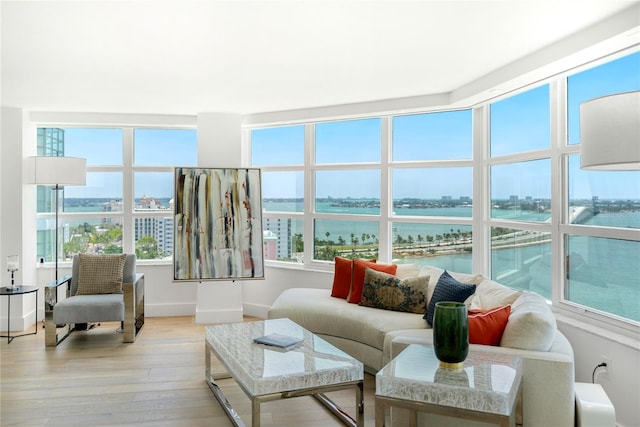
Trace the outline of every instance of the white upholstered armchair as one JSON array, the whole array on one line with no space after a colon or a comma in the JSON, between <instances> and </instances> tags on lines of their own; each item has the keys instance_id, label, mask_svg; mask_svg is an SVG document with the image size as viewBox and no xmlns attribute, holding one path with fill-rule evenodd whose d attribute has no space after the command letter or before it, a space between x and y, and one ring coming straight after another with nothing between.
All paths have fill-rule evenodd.
<instances>
[{"instance_id":1,"label":"white upholstered armchair","mask_svg":"<svg viewBox=\"0 0 640 427\"><path fill-rule=\"evenodd\" d=\"M122 321L123 342L128 343L134 342L144 323L144 275L136 272L136 258L135 254L105 255L81 254L74 257L71 276L66 276L56 282L45 286L45 346L55 346L67 337L72 331L80 329L80 325L98 322ZM61 297L63 290L65 295Z\"/></svg>"}]
</instances>

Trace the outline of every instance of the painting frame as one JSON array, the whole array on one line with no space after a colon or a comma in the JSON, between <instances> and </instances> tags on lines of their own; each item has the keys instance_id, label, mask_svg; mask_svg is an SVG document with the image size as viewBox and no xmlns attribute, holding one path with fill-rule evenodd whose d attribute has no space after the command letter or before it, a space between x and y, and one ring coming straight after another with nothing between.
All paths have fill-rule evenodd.
<instances>
[{"instance_id":1,"label":"painting frame","mask_svg":"<svg viewBox=\"0 0 640 427\"><path fill-rule=\"evenodd\" d=\"M261 170L256 168L232 168L176 167L174 171L174 226L173 275L174 282L192 281L237 280L264 279L264 267L262 217Z\"/></svg>"}]
</instances>

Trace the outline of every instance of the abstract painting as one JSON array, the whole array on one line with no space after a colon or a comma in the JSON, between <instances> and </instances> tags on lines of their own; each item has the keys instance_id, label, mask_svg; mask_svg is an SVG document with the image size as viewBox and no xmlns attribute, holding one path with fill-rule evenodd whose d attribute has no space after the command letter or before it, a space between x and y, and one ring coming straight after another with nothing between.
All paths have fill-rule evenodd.
<instances>
[{"instance_id":1,"label":"abstract painting","mask_svg":"<svg viewBox=\"0 0 640 427\"><path fill-rule=\"evenodd\" d=\"M177 167L175 171L174 222L174 281L200 281L215 280L264 279L261 184L260 169L254 169Z\"/></svg>"}]
</instances>

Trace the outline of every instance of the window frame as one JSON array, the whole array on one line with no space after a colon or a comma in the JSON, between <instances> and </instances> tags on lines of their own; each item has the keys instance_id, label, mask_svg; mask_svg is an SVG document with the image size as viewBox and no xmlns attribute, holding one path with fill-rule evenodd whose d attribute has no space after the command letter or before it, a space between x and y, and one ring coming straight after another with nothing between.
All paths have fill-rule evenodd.
<instances>
[{"instance_id":1,"label":"window frame","mask_svg":"<svg viewBox=\"0 0 640 427\"><path fill-rule=\"evenodd\" d=\"M147 212L134 210L134 175L139 172L160 172L173 174L175 166L134 166L134 133L136 129L175 130L197 130L197 124L195 118L180 117L170 118L158 118L158 123L150 125L138 121L137 115L133 115L127 120L123 120L121 116L113 117L105 115L104 121L96 122L82 115L71 114L66 120L49 120L45 118L35 119L32 124L36 136L38 128L49 128L118 129L122 130L122 140L123 160L122 165L87 165L87 173L94 172L112 172L121 173L123 182L122 195L122 212L64 212L60 207L59 214L60 224L64 224L64 219L93 218L99 219L108 218L122 219L122 253L135 253L135 228L134 223L136 218L166 217L168 211ZM167 265L172 264L172 257L165 259L141 259L137 262L142 265ZM50 218L54 213L50 212L36 213L36 220L43 218ZM59 260L58 266L71 266L71 261ZM55 262L44 262L45 266L52 267Z\"/></svg>"},{"instance_id":2,"label":"window frame","mask_svg":"<svg viewBox=\"0 0 640 427\"><path fill-rule=\"evenodd\" d=\"M568 155L579 154L579 144L570 145L567 136L567 79L569 75L640 51L639 46L629 48L567 70L553 76L523 85L517 89L498 96L490 95L467 108L472 108L473 146L471 159L432 161L392 161L390 152L392 117L399 115L450 111L463 108L427 108L408 112L392 111L376 114L341 115L330 118L334 120L358 119L365 117L379 117L383 126L380 164L357 164L359 168L381 168L381 198L379 248L381 262L388 261L392 252L391 225L394 222L456 223L473 226L473 271L489 272L491 264L491 227L503 227L549 233L551 237L551 298L548 302L556 314L566 319L579 319L592 327L604 324L622 337L638 339L638 322L584 306L564 299L566 288L564 258L567 234L640 241L640 230L567 224L568 200ZM473 216L468 219L463 218L413 217L393 216L391 208L391 173L394 168L441 167L468 166L472 168L473 182ZM490 168L493 166L549 158L551 165L551 217L549 222L537 222L491 218L490 187ZM490 103L545 84L549 84L550 147L490 157ZM349 168L340 164L310 165L313 149L312 124L328 118L286 120L286 113L276 122L269 122L275 116L267 116L264 123L254 119L243 127L249 136L252 128L298 124L306 125L305 163L304 167L305 191L305 211L295 216L304 218L305 236L313 236L313 219L368 220L367 216L356 215L340 216L314 213L313 199L314 191L313 173L318 170ZM268 262L267 266L279 268L297 268L332 272L333 262L311 260L313 250L305 245L304 265ZM245 148L250 151L250 136L244 139Z\"/></svg>"}]
</instances>

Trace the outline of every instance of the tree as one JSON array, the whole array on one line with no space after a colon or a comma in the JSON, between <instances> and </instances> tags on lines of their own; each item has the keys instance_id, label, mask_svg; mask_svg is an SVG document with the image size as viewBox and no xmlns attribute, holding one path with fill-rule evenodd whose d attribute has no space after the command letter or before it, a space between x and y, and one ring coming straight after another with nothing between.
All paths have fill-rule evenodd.
<instances>
[{"instance_id":1,"label":"tree","mask_svg":"<svg viewBox=\"0 0 640 427\"><path fill-rule=\"evenodd\" d=\"M139 238L136 243L136 247L135 251L138 259L153 259L158 258L159 254L156 241L154 237L150 236L144 236L146 237Z\"/></svg>"},{"instance_id":2,"label":"tree","mask_svg":"<svg viewBox=\"0 0 640 427\"><path fill-rule=\"evenodd\" d=\"M107 244L104 248L102 252L106 254L121 254L122 252L122 247L113 243L109 244Z\"/></svg>"},{"instance_id":3,"label":"tree","mask_svg":"<svg viewBox=\"0 0 640 427\"><path fill-rule=\"evenodd\" d=\"M292 241L293 250L295 253L299 253L304 251L304 246L303 237L301 233L295 233L292 238L293 242Z\"/></svg>"}]
</instances>

